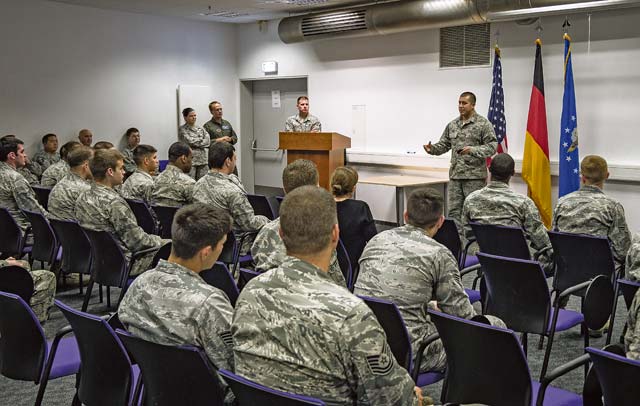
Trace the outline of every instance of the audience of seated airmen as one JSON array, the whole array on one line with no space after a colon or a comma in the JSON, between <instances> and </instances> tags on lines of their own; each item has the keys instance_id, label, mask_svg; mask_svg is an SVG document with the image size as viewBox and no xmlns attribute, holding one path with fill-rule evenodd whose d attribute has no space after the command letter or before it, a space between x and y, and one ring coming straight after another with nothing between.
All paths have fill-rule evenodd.
<instances>
[{"instance_id":1,"label":"audience of seated airmen","mask_svg":"<svg viewBox=\"0 0 640 406\"><path fill-rule=\"evenodd\" d=\"M140 138L141 140L139 129L132 127L127 130L125 134L126 146L121 152L124 158L125 167L125 172L128 176L135 171L137 167L137 165L134 159L134 150L140 143Z\"/></svg>"},{"instance_id":2,"label":"audience of seated airmen","mask_svg":"<svg viewBox=\"0 0 640 406\"><path fill-rule=\"evenodd\" d=\"M75 216L81 226L90 229L110 232L118 242L128 259L132 253L152 248L159 248L164 242L159 236L147 234L142 228L137 225L136 219L131 209L124 199L112 188L121 184L124 176L123 158L119 151L112 149L106 150L96 150L93 157L90 161L90 167L94 180L90 189L80 194L76 203ZM147 270L155 252L151 252L137 259L134 263L130 275L137 275Z\"/></svg>"},{"instance_id":3,"label":"audience of seated airmen","mask_svg":"<svg viewBox=\"0 0 640 406\"><path fill-rule=\"evenodd\" d=\"M52 165L60 161L60 156L57 151L58 147L58 140L56 134L49 133L42 137L42 141L43 149L37 152L33 156L32 161L37 164L42 172Z\"/></svg>"},{"instance_id":4,"label":"audience of seated airmen","mask_svg":"<svg viewBox=\"0 0 640 406\"><path fill-rule=\"evenodd\" d=\"M150 202L154 186L154 180L152 175L157 173L159 165L156 148L150 145L140 144L134 149L134 157L137 167L135 171L125 181L119 191L124 198L142 200L146 202Z\"/></svg>"},{"instance_id":5,"label":"audience of seated airmen","mask_svg":"<svg viewBox=\"0 0 640 406\"><path fill-rule=\"evenodd\" d=\"M156 268L146 272L136 279L126 293L118 309L119 318L131 333L146 340L165 345L195 345L203 348L212 364L217 368L234 370L231 334L230 330L233 308L226 294L219 289L208 284L199 276L200 272L211 268L220 254L231 226L230 216L223 211L204 204L192 204L177 210L172 227L172 249L168 260L160 260ZM232 400L232 395L226 398Z\"/></svg>"},{"instance_id":6,"label":"audience of seated airmen","mask_svg":"<svg viewBox=\"0 0 640 406\"><path fill-rule=\"evenodd\" d=\"M17 260L11 257L9 258L0 260L0 272L2 272L2 268L8 266L19 266L24 268L28 271L32 278L34 287L33 294L29 301L29 305L41 323L43 323L48 320L50 311L54 303L56 288L56 276L53 272L46 270L32 270L28 262L23 260Z\"/></svg>"},{"instance_id":7,"label":"audience of seated airmen","mask_svg":"<svg viewBox=\"0 0 640 406\"><path fill-rule=\"evenodd\" d=\"M235 307L232 326L234 359L236 374L271 388L318 398L330 405L422 405L421 393L405 369L397 363L387 343L385 334L373 313L365 303L342 286L338 286L327 274L331 257L339 238L335 201L327 191L316 186L302 186L287 194L280 208L280 230L288 256L280 266L251 280L241 292Z\"/></svg>"},{"instance_id":8,"label":"audience of seated airmen","mask_svg":"<svg viewBox=\"0 0 640 406\"><path fill-rule=\"evenodd\" d=\"M17 169L25 165L26 155L24 151L24 145L23 141L13 136L4 136L0 142L0 207L7 209L24 233L30 224L27 218L21 210L27 210L41 213L45 218L49 214L38 202L35 193L29 184L21 174L17 172ZM33 235L30 235L30 241Z\"/></svg>"},{"instance_id":9,"label":"audience of seated airmen","mask_svg":"<svg viewBox=\"0 0 640 406\"><path fill-rule=\"evenodd\" d=\"M71 141L64 144L60 149L61 160L58 162L50 166L43 172L40 184L46 187L52 187L69 173L69 166L67 162L67 156L73 149L83 145L76 141Z\"/></svg>"},{"instance_id":10,"label":"audience of seated airmen","mask_svg":"<svg viewBox=\"0 0 640 406\"><path fill-rule=\"evenodd\" d=\"M488 185L481 189L471 193L466 199L463 205L462 221L465 231L465 235L468 240L473 238L473 233L469 223L474 222L482 224L498 225L516 227L521 227L528 241L533 260L539 261L548 276L554 271L553 250L545 227L542 221L538 210L533 201L529 198L512 190L509 186L509 181L515 173L515 163L510 155L503 153L495 156L490 165L490 181ZM472 247L472 254L478 247Z\"/></svg>"},{"instance_id":11,"label":"audience of seated airmen","mask_svg":"<svg viewBox=\"0 0 640 406\"><path fill-rule=\"evenodd\" d=\"M170 147L168 151L169 162L164 171L159 174L155 179L151 202L158 205L179 207L193 202L193 190L196 182L192 177L188 175L192 167L192 152L189 146L182 142L175 142Z\"/></svg>"},{"instance_id":12,"label":"audience of seated airmen","mask_svg":"<svg viewBox=\"0 0 640 406\"><path fill-rule=\"evenodd\" d=\"M80 194L90 189L91 185L92 176L89 163L94 153L94 149L82 145L74 149L67 154L67 161L70 167L69 173L53 187L49 195L48 205L49 217L53 219L62 220L76 220L75 213L76 202Z\"/></svg>"},{"instance_id":13,"label":"audience of seated airmen","mask_svg":"<svg viewBox=\"0 0 640 406\"><path fill-rule=\"evenodd\" d=\"M255 214L253 209L248 200L246 191L237 176L233 174L236 164L236 155L234 146L225 142L213 143L209 149L208 160L210 171L198 180L194 188L193 198L195 202L205 203L225 210L230 214L233 220L232 228L236 236L246 232L257 232L269 221L267 217ZM254 238L246 237L240 252L245 253L249 251L253 242Z\"/></svg>"},{"instance_id":14,"label":"audience of seated airmen","mask_svg":"<svg viewBox=\"0 0 640 406\"><path fill-rule=\"evenodd\" d=\"M618 265L623 265L631 242L631 235L626 222L624 209L620 203L603 192L604 183L609 177L608 166L606 160L599 156L593 155L588 155L581 161L581 186L579 190L564 196L560 198L554 210L553 229L566 232L608 237L612 245L614 258Z\"/></svg>"},{"instance_id":15,"label":"audience of seated airmen","mask_svg":"<svg viewBox=\"0 0 640 406\"><path fill-rule=\"evenodd\" d=\"M286 248L279 233L280 225L280 219L278 218L266 224L260 231L256 237L251 249L252 258L256 269L267 271L278 267L287 259ZM299 159L287 165L283 171L282 178L283 187L285 194L290 192L301 186L314 186L318 187L318 180L319 176L315 164L309 160ZM333 251L328 274L339 286L346 286L346 282L343 274L340 268L337 256L337 254Z\"/></svg>"}]
</instances>

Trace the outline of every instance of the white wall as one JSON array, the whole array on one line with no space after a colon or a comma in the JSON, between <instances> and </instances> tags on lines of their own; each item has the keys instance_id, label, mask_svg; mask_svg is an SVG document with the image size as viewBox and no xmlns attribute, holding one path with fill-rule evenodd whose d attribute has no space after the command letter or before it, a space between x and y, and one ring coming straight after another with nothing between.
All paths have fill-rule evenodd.
<instances>
[{"instance_id":1,"label":"white wall","mask_svg":"<svg viewBox=\"0 0 640 406\"><path fill-rule=\"evenodd\" d=\"M215 98L225 104L227 118L234 121L236 117L237 90L235 26L229 25L102 10L39 0L1 0L0 5L0 37L2 41L0 65L0 134L14 133L27 142L27 153L32 154L40 145L40 138L47 132L57 133L62 143L76 138L78 130L85 127L93 130L94 141L105 140L118 144L125 130L133 125L141 130L142 142L157 146L161 157L166 157L168 146L176 140L178 123L176 90L179 84L211 86ZM201 125L210 118L209 111L198 111Z\"/></svg>"},{"instance_id":2,"label":"white wall","mask_svg":"<svg viewBox=\"0 0 640 406\"><path fill-rule=\"evenodd\" d=\"M243 78L261 77L260 62L267 60L279 61L279 76L308 75L311 111L322 119L324 129L352 135L352 105L366 105L366 143L355 141L352 150L377 154L386 153L388 157L357 155L360 169L397 173L398 168L362 166L368 161L414 166L418 168L447 166L447 158L421 158L421 144L438 139L446 123L457 115L457 97L462 91L471 90L478 96L477 110L483 115L487 113L491 83L492 68L438 69L438 29L385 36L332 40L286 45L278 40L276 22L270 22L267 32L259 32L256 25L240 26L238 40L238 77ZM588 25L586 15L570 16L581 157L596 152L608 159L612 167L612 177L622 182L608 185L607 190L625 205L630 226L635 231L640 230L640 184L629 179L639 179L640 163L636 132L631 129L635 114L635 96L640 90L640 24L640 10L634 9L592 15L590 52L587 52ZM510 153L517 159L522 157L528 107L532 83L536 33L533 26L520 26L509 22L492 25L492 31L500 30ZM551 164L557 163L563 85L563 44L561 27L564 17L543 18L543 57Z\"/></svg>"}]
</instances>

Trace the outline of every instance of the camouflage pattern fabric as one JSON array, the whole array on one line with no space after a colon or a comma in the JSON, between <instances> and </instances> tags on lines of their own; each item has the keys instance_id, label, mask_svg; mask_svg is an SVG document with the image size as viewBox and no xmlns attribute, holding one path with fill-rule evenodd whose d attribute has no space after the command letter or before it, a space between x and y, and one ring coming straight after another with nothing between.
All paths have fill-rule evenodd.
<instances>
[{"instance_id":1,"label":"camouflage pattern fabric","mask_svg":"<svg viewBox=\"0 0 640 406\"><path fill-rule=\"evenodd\" d=\"M540 263L547 274L551 274L554 268L553 255L553 250L545 227L541 220L539 211L531 199L515 192L505 182L492 181L484 188L475 192L468 196L464 203L462 220L465 230L466 240L473 238L473 232L468 222L476 222L482 224L500 225L504 226L521 227L529 244L532 258ZM477 244L471 247L471 253L477 252Z\"/></svg>"},{"instance_id":2,"label":"camouflage pattern fabric","mask_svg":"<svg viewBox=\"0 0 640 406\"><path fill-rule=\"evenodd\" d=\"M464 123L459 116L450 122L446 127L439 141L432 145L430 155L441 155L451 150L451 157L449 175L450 179L483 179L487 178L486 159L496 153L497 145L497 139L492 124L485 118L475 113ZM462 155L457 152L466 146L472 147L470 153Z\"/></svg>"},{"instance_id":3,"label":"camouflage pattern fabric","mask_svg":"<svg viewBox=\"0 0 640 406\"><path fill-rule=\"evenodd\" d=\"M28 168L34 168L38 167L32 164L31 165L23 167L17 169L17 172L21 174L30 185L40 185L40 181L38 175Z\"/></svg>"},{"instance_id":4,"label":"camouflage pattern fabric","mask_svg":"<svg viewBox=\"0 0 640 406\"><path fill-rule=\"evenodd\" d=\"M397 363L387 343L385 334L375 316L365 303L343 287L336 285L325 272L311 264L289 256L281 266L255 278L243 289L236 304L232 326L236 373L267 387L319 398L329 405L417 405L418 400L414 392L414 383L404 368Z\"/></svg>"},{"instance_id":5,"label":"camouflage pattern fabric","mask_svg":"<svg viewBox=\"0 0 640 406\"><path fill-rule=\"evenodd\" d=\"M234 145L237 143L238 138L230 122L226 120L222 119L221 123L217 123L213 118L204 124L204 128L210 136L211 144L216 139L223 137L228 136L232 138L231 144Z\"/></svg>"},{"instance_id":6,"label":"camouflage pattern fabric","mask_svg":"<svg viewBox=\"0 0 640 406\"><path fill-rule=\"evenodd\" d=\"M34 282L34 292L29 302L30 306L41 323L43 323L48 320L50 309L53 307L56 289L56 277L54 273L46 270L31 270L28 262L23 260L13 260L20 266L28 270ZM0 260L0 272L2 272L1 268L7 266L16 264L11 264L6 260Z\"/></svg>"},{"instance_id":7,"label":"camouflage pattern fabric","mask_svg":"<svg viewBox=\"0 0 640 406\"><path fill-rule=\"evenodd\" d=\"M70 168L67 162L62 160L52 165L43 172L41 180L41 185L47 187L53 187L58 182L64 178L69 172Z\"/></svg>"},{"instance_id":8,"label":"camouflage pattern fabric","mask_svg":"<svg viewBox=\"0 0 640 406\"><path fill-rule=\"evenodd\" d=\"M192 149L193 155L193 160L192 162L194 166L198 166L207 165L208 161L208 148L210 144L210 138L208 133L200 126L195 126L191 127L187 123L179 127L178 136L178 141L184 142Z\"/></svg>"},{"instance_id":9,"label":"camouflage pattern fabric","mask_svg":"<svg viewBox=\"0 0 640 406\"><path fill-rule=\"evenodd\" d=\"M372 238L366 246L360 260L360 271L354 290L354 294L390 300L397 305L401 313L410 336L414 361L423 340L437 331L427 312L429 301L436 301L438 307L442 312L470 320L476 314L463 287L456 260L448 249L427 235L425 231L412 225L406 225L401 227L385 231ZM425 349L420 367L422 372L443 370L446 366L446 355L441 341L437 340Z\"/></svg>"},{"instance_id":10,"label":"camouflage pattern fabric","mask_svg":"<svg viewBox=\"0 0 640 406\"><path fill-rule=\"evenodd\" d=\"M58 152L50 153L42 150L35 153L31 161L35 163L41 168L41 172L45 170L50 166L60 161L61 160L60 156Z\"/></svg>"},{"instance_id":11,"label":"camouflage pattern fabric","mask_svg":"<svg viewBox=\"0 0 640 406\"><path fill-rule=\"evenodd\" d=\"M310 114L308 114L306 118L303 118L298 115L291 116L286 120L285 125L285 132L321 132L322 128L321 123L318 118Z\"/></svg>"},{"instance_id":12,"label":"camouflage pattern fabric","mask_svg":"<svg viewBox=\"0 0 640 406\"><path fill-rule=\"evenodd\" d=\"M151 199L154 204L166 206L181 206L189 204L193 201L193 189L196 182L193 178L184 173L181 169L169 163L164 171L159 174L155 179Z\"/></svg>"},{"instance_id":13,"label":"camouflage pattern fabric","mask_svg":"<svg viewBox=\"0 0 640 406\"><path fill-rule=\"evenodd\" d=\"M475 191L481 189L486 186L486 179L481 179L461 180L453 179L449 181L447 192L448 204L448 212L447 217L452 219L455 223L462 240L464 237L464 227L462 221L462 213L464 202L469 195Z\"/></svg>"},{"instance_id":14,"label":"camouflage pattern fabric","mask_svg":"<svg viewBox=\"0 0 640 406\"><path fill-rule=\"evenodd\" d=\"M107 231L113 235L128 259L131 257L131 253L150 248L157 248L170 240L163 240L158 236L145 233L142 228L138 226L134 215L131 209L124 199L113 189L93 182L90 189L80 194L76 204L75 216L82 227L99 231ZM151 252L137 259L134 263L130 273L133 277L147 270L155 252Z\"/></svg>"},{"instance_id":15,"label":"camouflage pattern fabric","mask_svg":"<svg viewBox=\"0 0 640 406\"><path fill-rule=\"evenodd\" d=\"M120 151L122 154L124 158L124 168L126 173L130 174L136 171L137 167L137 166L134 159L133 149L127 147Z\"/></svg>"},{"instance_id":16,"label":"camouflage pattern fabric","mask_svg":"<svg viewBox=\"0 0 640 406\"><path fill-rule=\"evenodd\" d=\"M146 202L150 202L154 186L154 180L151 175L143 171L136 169L134 173L129 176L118 191L125 199L138 199Z\"/></svg>"},{"instance_id":17,"label":"camouflage pattern fabric","mask_svg":"<svg viewBox=\"0 0 640 406\"><path fill-rule=\"evenodd\" d=\"M248 200L245 189L236 175L228 175L218 172L209 172L195 184L193 196L194 202L204 203L224 210L232 216L233 222L232 228L236 235L246 232L258 231L269 221L267 217L259 215L255 215L254 211ZM241 253L245 253L249 251L253 243L253 238L247 237L244 242L241 248Z\"/></svg>"},{"instance_id":18,"label":"camouflage pattern fabric","mask_svg":"<svg viewBox=\"0 0 640 406\"><path fill-rule=\"evenodd\" d=\"M595 186L583 185L579 190L564 196L560 198L554 210L553 229L566 232L608 237L612 245L614 258L618 264L624 264L625 258L631 242L631 235L626 223L624 209L620 203L607 195L599 188Z\"/></svg>"},{"instance_id":19,"label":"camouflage pattern fabric","mask_svg":"<svg viewBox=\"0 0 640 406\"><path fill-rule=\"evenodd\" d=\"M636 360L640 360L640 324L639 320L640 316L640 289L635 295L628 313L627 328L624 337L624 341L627 359L628 358Z\"/></svg>"},{"instance_id":20,"label":"camouflage pattern fabric","mask_svg":"<svg viewBox=\"0 0 640 406\"><path fill-rule=\"evenodd\" d=\"M75 210L76 202L81 193L91 188L91 183L75 173L71 171L63 179L54 186L50 193L48 203L49 218L61 220L76 220L75 215Z\"/></svg>"},{"instance_id":21,"label":"camouflage pattern fabric","mask_svg":"<svg viewBox=\"0 0 640 406\"><path fill-rule=\"evenodd\" d=\"M47 217L48 213L38 202L35 193L25 178L12 167L5 162L0 162L0 207L7 209L24 233L30 224L27 218L20 210L26 210L38 212Z\"/></svg>"},{"instance_id":22,"label":"camouflage pattern fabric","mask_svg":"<svg viewBox=\"0 0 640 406\"><path fill-rule=\"evenodd\" d=\"M636 233L633 238L626 259L625 271L627 279L635 281L640 281L640 233Z\"/></svg>"},{"instance_id":23,"label":"camouflage pattern fabric","mask_svg":"<svg viewBox=\"0 0 640 406\"><path fill-rule=\"evenodd\" d=\"M251 248L251 254L256 269L267 271L279 267L288 257L286 253L286 248L279 234L280 223L279 218L266 224L260 231L256 237ZM328 272L329 277L340 286L347 287L346 281L339 265L336 251L334 250L332 254L330 266Z\"/></svg>"}]
</instances>

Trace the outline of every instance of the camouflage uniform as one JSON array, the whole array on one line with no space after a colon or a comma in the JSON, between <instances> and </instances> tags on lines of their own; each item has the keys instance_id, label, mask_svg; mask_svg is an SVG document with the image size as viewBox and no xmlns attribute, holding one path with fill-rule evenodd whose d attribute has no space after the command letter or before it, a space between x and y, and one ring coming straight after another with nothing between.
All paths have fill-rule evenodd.
<instances>
[{"instance_id":1,"label":"camouflage uniform","mask_svg":"<svg viewBox=\"0 0 640 406\"><path fill-rule=\"evenodd\" d=\"M267 271L278 267L287 259L286 248L279 234L280 222L279 218L266 224L260 231L256 237L251 249L251 254L256 269ZM337 258L337 254L334 249L332 254L330 266L328 271L329 277L335 281L340 286L346 287L346 282Z\"/></svg>"},{"instance_id":2,"label":"camouflage uniform","mask_svg":"<svg viewBox=\"0 0 640 406\"><path fill-rule=\"evenodd\" d=\"M387 343L385 335L375 316L365 303L344 288L336 285L327 274L313 265L293 257L288 257L281 266L255 278L242 291L236 304L232 328L236 373L267 387L318 398L331 405L417 405L417 399L414 393L414 383L406 370L397 363Z\"/></svg>"},{"instance_id":3,"label":"camouflage uniform","mask_svg":"<svg viewBox=\"0 0 640 406\"><path fill-rule=\"evenodd\" d=\"M178 141L186 143L191 149L193 154L192 167L190 174L190 176L197 180L206 174L208 167L208 148L210 144L210 139L209 135L202 127L196 126L191 127L187 123L179 127L178 136Z\"/></svg>"},{"instance_id":4,"label":"camouflage uniform","mask_svg":"<svg viewBox=\"0 0 640 406\"><path fill-rule=\"evenodd\" d=\"M91 189L91 183L75 173L71 171L63 179L54 186L49 195L48 207L50 218L61 220L76 220L75 215L75 210L76 202L81 193Z\"/></svg>"},{"instance_id":5,"label":"camouflage uniform","mask_svg":"<svg viewBox=\"0 0 640 406\"><path fill-rule=\"evenodd\" d=\"M24 233L30 224L27 218L20 210L27 210L42 213L45 217L49 214L38 202L33 190L24 177L20 174L12 167L5 162L0 162L0 207L7 209Z\"/></svg>"},{"instance_id":6,"label":"camouflage uniform","mask_svg":"<svg viewBox=\"0 0 640 406\"><path fill-rule=\"evenodd\" d=\"M58 162L61 160L60 156L58 152L50 153L43 150L36 152L31 161L35 163L40 167L42 171L46 170L49 166Z\"/></svg>"},{"instance_id":7,"label":"camouflage uniform","mask_svg":"<svg viewBox=\"0 0 640 406\"><path fill-rule=\"evenodd\" d=\"M321 123L318 118L310 114L308 114L306 118L302 118L297 114L286 119L285 125L285 132L322 132Z\"/></svg>"},{"instance_id":8,"label":"camouflage uniform","mask_svg":"<svg viewBox=\"0 0 640 406\"><path fill-rule=\"evenodd\" d=\"M400 310L411 339L414 361L423 340L437 331L427 314L428 302L436 301L439 308L445 313L467 319L474 316L475 312L463 287L456 260L448 249L428 236L423 229L409 225L385 231L372 238L366 246L360 260L360 271L355 287L354 294L384 299L394 302ZM446 366L446 355L441 341L437 340L425 349L420 367L421 371L443 370Z\"/></svg>"},{"instance_id":9,"label":"camouflage uniform","mask_svg":"<svg viewBox=\"0 0 640 406\"><path fill-rule=\"evenodd\" d=\"M181 206L189 204L193 201L193 191L196 181L174 165L168 164L165 170L158 175L155 179L151 199L154 204L166 206Z\"/></svg>"},{"instance_id":10,"label":"camouflage uniform","mask_svg":"<svg viewBox=\"0 0 640 406\"><path fill-rule=\"evenodd\" d=\"M159 248L165 241L158 236L145 233L142 228L137 225L136 219L131 209L124 199L113 189L97 183L93 183L88 191L81 193L76 203L75 216L82 227L111 233L119 244L128 259L131 257L131 253L150 248ZM151 252L137 259L134 263L130 273L133 276L141 273L147 270L155 252Z\"/></svg>"},{"instance_id":11,"label":"camouflage uniform","mask_svg":"<svg viewBox=\"0 0 640 406\"><path fill-rule=\"evenodd\" d=\"M203 348L212 364L217 368L234 370L231 332L230 331L233 309L228 298L224 292L208 284L196 273L176 263L160 260L157 267L146 272L135 280L126 293L118 309L119 318L131 333L140 338L164 345L195 345Z\"/></svg>"},{"instance_id":12,"label":"camouflage uniform","mask_svg":"<svg viewBox=\"0 0 640 406\"><path fill-rule=\"evenodd\" d=\"M26 166L20 168L19 169L18 167L17 172L21 174L30 185L40 185L40 181L37 174L35 173ZM33 168L36 167L32 164L30 164L29 167Z\"/></svg>"},{"instance_id":13,"label":"camouflage uniform","mask_svg":"<svg viewBox=\"0 0 640 406\"><path fill-rule=\"evenodd\" d=\"M28 261L18 260L20 266L28 270L33 279L34 287L34 292L29 302L29 304L39 320L42 323L48 320L50 310L53 306L56 289L56 277L54 273L46 270L31 270ZM12 265L5 260L0 260L0 268Z\"/></svg>"},{"instance_id":14,"label":"camouflage uniform","mask_svg":"<svg viewBox=\"0 0 640 406\"><path fill-rule=\"evenodd\" d=\"M204 128L210 136L210 139L213 145L214 140L226 136L232 137L231 145L235 145L238 139L236 134L232 126L229 121L222 119L220 123L216 122L213 118L204 124Z\"/></svg>"},{"instance_id":15,"label":"camouflage uniform","mask_svg":"<svg viewBox=\"0 0 640 406\"><path fill-rule=\"evenodd\" d=\"M640 289L634 297L628 313L627 326L624 336L624 340L626 355L629 358L640 361Z\"/></svg>"},{"instance_id":16,"label":"camouflage uniform","mask_svg":"<svg viewBox=\"0 0 640 406\"><path fill-rule=\"evenodd\" d=\"M625 273L626 271L626 278L635 281L640 281L640 233L636 233L633 238L626 258Z\"/></svg>"},{"instance_id":17,"label":"camouflage uniform","mask_svg":"<svg viewBox=\"0 0 640 406\"><path fill-rule=\"evenodd\" d=\"M154 180L151 175L143 171L136 169L134 173L129 176L118 191L125 199L138 199L146 202L150 202L154 186Z\"/></svg>"},{"instance_id":18,"label":"camouflage uniform","mask_svg":"<svg viewBox=\"0 0 640 406\"><path fill-rule=\"evenodd\" d=\"M41 180L41 185L47 187L52 187L58 182L64 178L69 172L70 168L67 162L62 160L52 165L43 172Z\"/></svg>"},{"instance_id":19,"label":"camouflage uniform","mask_svg":"<svg viewBox=\"0 0 640 406\"><path fill-rule=\"evenodd\" d=\"M608 237L612 245L614 258L618 264L623 264L630 244L631 236L626 223L624 209L620 203L608 196L597 186L584 185L579 190L560 198L554 210L553 229L566 232Z\"/></svg>"},{"instance_id":20,"label":"camouflage uniform","mask_svg":"<svg viewBox=\"0 0 640 406\"><path fill-rule=\"evenodd\" d=\"M210 205L227 211L233 219L233 230L236 236L246 232L259 231L269 220L265 216L255 215L254 211L248 200L246 192L239 179L234 175L228 175L218 172L209 172L197 182L194 188L193 198L194 202L198 202ZM240 253L245 253L249 251L253 243L254 238L246 237Z\"/></svg>"},{"instance_id":21,"label":"camouflage uniform","mask_svg":"<svg viewBox=\"0 0 640 406\"><path fill-rule=\"evenodd\" d=\"M451 155L449 175L450 179L448 190L448 217L453 219L461 233L463 224L461 222L463 202L473 191L478 190L485 186L487 177L486 158L495 154L497 147L497 139L492 124L485 118L474 112L466 123L459 117L451 121L446 127L439 141L431 146L431 155L441 155L451 150ZM456 152L466 146L472 147L470 153L463 155Z\"/></svg>"},{"instance_id":22,"label":"camouflage uniform","mask_svg":"<svg viewBox=\"0 0 640 406\"><path fill-rule=\"evenodd\" d=\"M137 167L137 165L135 162L133 155L133 151L134 150L127 147L120 151L121 152L124 158L124 167L126 174L130 174L136 171Z\"/></svg>"},{"instance_id":23,"label":"camouflage uniform","mask_svg":"<svg viewBox=\"0 0 640 406\"><path fill-rule=\"evenodd\" d=\"M484 188L469 195L464 203L462 220L465 228L465 235L467 239L473 238L473 232L468 223L473 222L485 224L509 226L522 228L529 244L532 258L540 263L547 274L552 274L554 267L552 247L545 227L541 220L539 211L531 199L515 192L505 182L492 181ZM477 246L472 247L472 253L477 251Z\"/></svg>"}]
</instances>

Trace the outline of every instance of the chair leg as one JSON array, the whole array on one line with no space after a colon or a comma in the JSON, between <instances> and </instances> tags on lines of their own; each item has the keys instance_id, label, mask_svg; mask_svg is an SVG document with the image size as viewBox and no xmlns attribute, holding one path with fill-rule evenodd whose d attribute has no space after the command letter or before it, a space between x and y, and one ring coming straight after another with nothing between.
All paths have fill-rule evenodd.
<instances>
[{"instance_id":1,"label":"chair leg","mask_svg":"<svg viewBox=\"0 0 640 406\"><path fill-rule=\"evenodd\" d=\"M590 338L588 328L585 322L581 323L581 328L584 332L584 349L586 350L587 347L589 347ZM589 363L586 363L584 369L585 379L586 379L589 369Z\"/></svg>"},{"instance_id":2,"label":"chair leg","mask_svg":"<svg viewBox=\"0 0 640 406\"><path fill-rule=\"evenodd\" d=\"M99 302L102 303L103 303L103 287L100 283L99 285Z\"/></svg>"},{"instance_id":3,"label":"chair leg","mask_svg":"<svg viewBox=\"0 0 640 406\"><path fill-rule=\"evenodd\" d=\"M73 399L72 398L72 402L71 406L82 406L82 402L79 400L77 390L76 392Z\"/></svg>"},{"instance_id":4,"label":"chair leg","mask_svg":"<svg viewBox=\"0 0 640 406\"><path fill-rule=\"evenodd\" d=\"M79 290L81 296L83 293L83 274L80 273L79 276Z\"/></svg>"},{"instance_id":5,"label":"chair leg","mask_svg":"<svg viewBox=\"0 0 640 406\"><path fill-rule=\"evenodd\" d=\"M94 282L93 278L92 276L89 280L88 287L87 285L85 297L82 307L82 312L86 312L89 302L92 291L92 289Z\"/></svg>"},{"instance_id":6,"label":"chair leg","mask_svg":"<svg viewBox=\"0 0 640 406\"><path fill-rule=\"evenodd\" d=\"M548 366L550 355L551 350L553 343L557 322L559 314L559 307L557 302L556 304L553 319L551 326L551 330L549 331L548 338L547 346L545 352L543 363L540 375L540 381L542 381L546 374Z\"/></svg>"},{"instance_id":7,"label":"chair leg","mask_svg":"<svg viewBox=\"0 0 640 406\"><path fill-rule=\"evenodd\" d=\"M544 345L544 340L545 336L543 335L541 335L538 343L538 350L542 350Z\"/></svg>"},{"instance_id":8,"label":"chair leg","mask_svg":"<svg viewBox=\"0 0 640 406\"><path fill-rule=\"evenodd\" d=\"M619 297L620 292L619 291L619 285L616 283L615 287L613 304L610 319L609 330L608 328L607 337L605 343L608 346L611 342L613 332L613 328L617 309L617 305Z\"/></svg>"},{"instance_id":9,"label":"chair leg","mask_svg":"<svg viewBox=\"0 0 640 406\"><path fill-rule=\"evenodd\" d=\"M125 286L121 288L121 290L120 294L118 298L117 304L118 308L125 294L127 289L126 288L126 284Z\"/></svg>"},{"instance_id":10,"label":"chair leg","mask_svg":"<svg viewBox=\"0 0 640 406\"><path fill-rule=\"evenodd\" d=\"M111 303L110 299L111 297L110 290L110 286L106 286L106 294L107 308L111 308Z\"/></svg>"}]
</instances>

